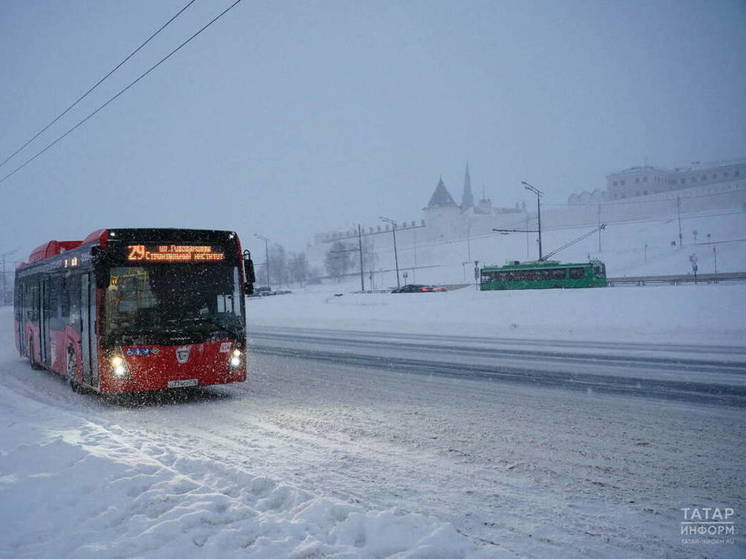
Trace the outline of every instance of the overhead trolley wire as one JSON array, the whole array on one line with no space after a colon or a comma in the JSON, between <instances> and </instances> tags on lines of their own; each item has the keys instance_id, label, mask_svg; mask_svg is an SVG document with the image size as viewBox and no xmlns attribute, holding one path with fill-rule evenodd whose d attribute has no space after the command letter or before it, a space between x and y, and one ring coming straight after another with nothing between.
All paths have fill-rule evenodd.
<instances>
[{"instance_id":1,"label":"overhead trolley wire","mask_svg":"<svg viewBox=\"0 0 746 559\"><path fill-rule=\"evenodd\" d=\"M85 123L128 90L176 53L241 2L241 0L236 0L211 20L156 63L100 106L61 135L47 145L40 151L9 173L0 178L0 184L35 160L67 136Z\"/></svg>"},{"instance_id":2,"label":"overhead trolley wire","mask_svg":"<svg viewBox=\"0 0 746 559\"><path fill-rule=\"evenodd\" d=\"M16 155L25 149L31 143L59 120L84 99L102 83L122 66L143 48L156 36L193 4L197 0L191 0L143 42L112 69L72 103L68 107L1 162L0 167L4 165Z\"/></svg>"}]
</instances>

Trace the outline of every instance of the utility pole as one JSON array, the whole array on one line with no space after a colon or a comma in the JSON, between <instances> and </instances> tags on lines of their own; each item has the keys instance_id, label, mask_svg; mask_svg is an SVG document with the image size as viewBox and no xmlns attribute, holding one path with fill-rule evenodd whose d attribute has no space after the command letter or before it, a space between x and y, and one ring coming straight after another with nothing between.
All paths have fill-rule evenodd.
<instances>
[{"instance_id":1,"label":"utility pole","mask_svg":"<svg viewBox=\"0 0 746 559\"><path fill-rule=\"evenodd\" d=\"M601 223L601 205L600 202L598 206L597 219L597 224L599 228L598 233L598 249L599 255L602 251L601 238L601 231L602 231L600 227Z\"/></svg>"},{"instance_id":2,"label":"utility pole","mask_svg":"<svg viewBox=\"0 0 746 559\"><path fill-rule=\"evenodd\" d=\"M468 214L467 217L467 249L467 260L471 261L470 239L471 226L471 222L469 219Z\"/></svg>"},{"instance_id":3,"label":"utility pole","mask_svg":"<svg viewBox=\"0 0 746 559\"><path fill-rule=\"evenodd\" d=\"M680 196L677 196L676 200L677 202L677 208L678 226L679 244L679 248L683 248L683 238L681 221L680 206Z\"/></svg>"},{"instance_id":4,"label":"utility pole","mask_svg":"<svg viewBox=\"0 0 746 559\"><path fill-rule=\"evenodd\" d=\"M398 261L398 257L396 239L396 230L397 226L396 221L384 216L378 217L383 221L392 225L395 264L396 271L397 287L398 289L400 286L399 270Z\"/></svg>"},{"instance_id":5,"label":"utility pole","mask_svg":"<svg viewBox=\"0 0 746 559\"><path fill-rule=\"evenodd\" d=\"M269 258L268 245L269 239L259 234L255 234L254 236L259 239L265 241L265 258L266 258L265 262L267 282L267 287L271 292L270 277L270 269Z\"/></svg>"},{"instance_id":6,"label":"utility pole","mask_svg":"<svg viewBox=\"0 0 746 559\"><path fill-rule=\"evenodd\" d=\"M358 224L358 233L359 247L360 269L361 291L365 293L364 281L363 258L362 237L362 233L361 226L362 225Z\"/></svg>"},{"instance_id":7,"label":"utility pole","mask_svg":"<svg viewBox=\"0 0 746 559\"><path fill-rule=\"evenodd\" d=\"M715 246L713 246L714 264L714 273L717 274L717 251Z\"/></svg>"},{"instance_id":8,"label":"utility pole","mask_svg":"<svg viewBox=\"0 0 746 559\"><path fill-rule=\"evenodd\" d=\"M413 242L414 266L412 269L412 279L413 283L416 283L417 256L417 230L416 228L412 230L413 236Z\"/></svg>"},{"instance_id":9,"label":"utility pole","mask_svg":"<svg viewBox=\"0 0 746 559\"><path fill-rule=\"evenodd\" d=\"M543 195L542 191L530 184L525 181L521 181L525 189L530 191L537 195L537 210L538 232L539 256L539 261L543 261L542 254L542 246L541 223L541 209L540 200Z\"/></svg>"}]
</instances>

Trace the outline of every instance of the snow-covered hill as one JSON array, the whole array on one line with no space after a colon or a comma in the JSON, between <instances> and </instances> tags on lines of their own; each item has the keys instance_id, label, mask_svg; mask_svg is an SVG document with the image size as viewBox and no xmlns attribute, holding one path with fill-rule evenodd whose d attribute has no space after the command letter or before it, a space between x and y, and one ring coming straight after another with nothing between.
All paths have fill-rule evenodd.
<instances>
[{"instance_id":1,"label":"snow-covered hill","mask_svg":"<svg viewBox=\"0 0 746 559\"><path fill-rule=\"evenodd\" d=\"M739 208L686 214L680 216L683 246L679 246L679 221L675 215L665 218L612 223L599 235L595 234L558 253L555 259L567 262L587 261L590 257L605 261L609 276L625 276L691 273L690 255L697 255L700 273L746 271L746 212ZM482 265L501 265L512 260L529 260L538 258L536 235L519 233L504 235L490 233L468 237L464 235L436 241L398 244L399 268L408 273L407 280L411 283L434 283L441 284L470 281L473 277L473 261L478 261ZM376 239L376 260L373 266L372 287L379 288L395 286L393 243L390 236ZM543 233L543 255L547 254L593 229L591 225L575 227L545 229ZM371 262L364 264L369 287ZM314 263L323 269L323 261Z\"/></svg>"}]
</instances>

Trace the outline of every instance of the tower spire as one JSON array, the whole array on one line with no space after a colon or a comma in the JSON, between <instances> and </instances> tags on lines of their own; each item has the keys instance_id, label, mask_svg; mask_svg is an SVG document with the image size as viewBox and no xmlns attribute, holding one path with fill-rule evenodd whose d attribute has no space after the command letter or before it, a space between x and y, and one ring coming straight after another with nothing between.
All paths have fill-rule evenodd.
<instances>
[{"instance_id":1,"label":"tower spire","mask_svg":"<svg viewBox=\"0 0 746 559\"><path fill-rule=\"evenodd\" d=\"M464 184L461 207L462 211L464 211L474 206L474 202L470 177L469 164L467 160L465 175Z\"/></svg>"}]
</instances>

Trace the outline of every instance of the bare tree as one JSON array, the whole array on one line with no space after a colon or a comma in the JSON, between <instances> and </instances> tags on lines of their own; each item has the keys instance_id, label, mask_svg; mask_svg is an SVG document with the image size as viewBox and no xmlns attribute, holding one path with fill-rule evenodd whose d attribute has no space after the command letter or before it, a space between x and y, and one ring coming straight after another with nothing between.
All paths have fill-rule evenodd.
<instances>
[{"instance_id":1,"label":"bare tree","mask_svg":"<svg viewBox=\"0 0 746 559\"><path fill-rule=\"evenodd\" d=\"M275 243L270 245L269 254L270 277L274 285L287 285L289 281L288 264L287 254L284 247L277 243Z\"/></svg>"},{"instance_id":2,"label":"bare tree","mask_svg":"<svg viewBox=\"0 0 746 559\"><path fill-rule=\"evenodd\" d=\"M335 241L325 255L325 266L328 274L339 281L344 274L352 268L352 253L350 248L340 241Z\"/></svg>"},{"instance_id":3,"label":"bare tree","mask_svg":"<svg viewBox=\"0 0 746 559\"><path fill-rule=\"evenodd\" d=\"M290 278L293 281L298 283L302 287L309 276L309 267L306 255L304 252L291 254L288 265Z\"/></svg>"}]
</instances>

